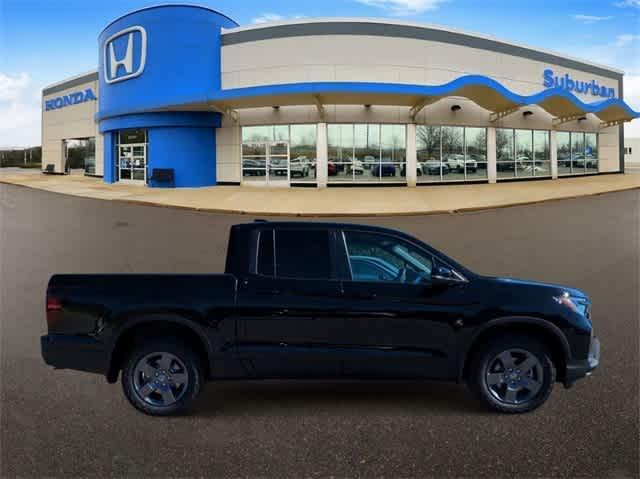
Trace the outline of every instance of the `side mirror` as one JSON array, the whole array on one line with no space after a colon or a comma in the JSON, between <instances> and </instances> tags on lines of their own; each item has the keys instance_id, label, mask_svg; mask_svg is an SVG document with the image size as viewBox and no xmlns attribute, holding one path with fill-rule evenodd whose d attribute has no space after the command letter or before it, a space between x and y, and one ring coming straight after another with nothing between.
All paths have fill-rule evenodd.
<instances>
[{"instance_id":1,"label":"side mirror","mask_svg":"<svg viewBox=\"0 0 640 479\"><path fill-rule=\"evenodd\" d=\"M451 268L442 265L438 265L433 269L431 279L436 284L448 284L464 282Z\"/></svg>"}]
</instances>

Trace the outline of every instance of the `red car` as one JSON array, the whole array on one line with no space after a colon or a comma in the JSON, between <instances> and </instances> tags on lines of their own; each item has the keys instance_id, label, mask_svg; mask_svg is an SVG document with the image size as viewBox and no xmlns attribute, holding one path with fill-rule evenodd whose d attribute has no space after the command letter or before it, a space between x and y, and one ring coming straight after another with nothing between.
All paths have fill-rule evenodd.
<instances>
[{"instance_id":1,"label":"red car","mask_svg":"<svg viewBox=\"0 0 640 479\"><path fill-rule=\"evenodd\" d=\"M330 162L328 162L328 176L336 176L337 174L337 167L334 163Z\"/></svg>"}]
</instances>

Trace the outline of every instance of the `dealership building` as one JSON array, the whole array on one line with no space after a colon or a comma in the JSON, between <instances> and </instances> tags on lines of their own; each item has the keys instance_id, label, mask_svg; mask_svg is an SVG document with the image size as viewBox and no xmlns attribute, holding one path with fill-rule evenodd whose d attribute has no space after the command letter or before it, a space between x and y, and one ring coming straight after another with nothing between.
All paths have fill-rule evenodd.
<instances>
[{"instance_id":1,"label":"dealership building","mask_svg":"<svg viewBox=\"0 0 640 479\"><path fill-rule=\"evenodd\" d=\"M101 177L106 184L120 182L152 187L197 187L229 184L262 186L429 185L451 182L493 182L624 172L623 123L639 116L623 100L623 71L515 43L441 27L384 20L324 18L241 26L222 13L201 6L165 5L137 10L114 20L98 36L98 69L45 87L42 93L42 128L43 170L49 173L69 172L69 146L83 142L85 174Z\"/></svg>"}]
</instances>

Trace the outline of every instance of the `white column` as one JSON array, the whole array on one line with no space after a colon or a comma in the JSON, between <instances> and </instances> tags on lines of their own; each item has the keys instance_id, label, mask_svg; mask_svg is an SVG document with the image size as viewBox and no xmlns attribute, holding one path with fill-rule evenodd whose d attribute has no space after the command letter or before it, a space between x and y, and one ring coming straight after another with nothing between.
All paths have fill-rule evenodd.
<instances>
[{"instance_id":1,"label":"white column","mask_svg":"<svg viewBox=\"0 0 640 479\"><path fill-rule=\"evenodd\" d=\"M489 183L497 183L497 163L496 140L496 131L495 127L488 127L487 130L487 169L488 179Z\"/></svg>"},{"instance_id":2,"label":"white column","mask_svg":"<svg viewBox=\"0 0 640 479\"><path fill-rule=\"evenodd\" d=\"M328 176L327 167L328 169L328 148L327 127L327 123L317 123L316 152L316 179L318 188L324 188L327 186Z\"/></svg>"},{"instance_id":3,"label":"white column","mask_svg":"<svg viewBox=\"0 0 640 479\"><path fill-rule=\"evenodd\" d=\"M551 173L552 179L558 179L558 172L557 149L557 133L555 130L551 130L550 135L550 151L551 169Z\"/></svg>"},{"instance_id":4,"label":"white column","mask_svg":"<svg viewBox=\"0 0 640 479\"><path fill-rule=\"evenodd\" d=\"M417 184L417 159L416 136L416 124L411 123L406 125L406 175L407 185L414 188Z\"/></svg>"}]
</instances>

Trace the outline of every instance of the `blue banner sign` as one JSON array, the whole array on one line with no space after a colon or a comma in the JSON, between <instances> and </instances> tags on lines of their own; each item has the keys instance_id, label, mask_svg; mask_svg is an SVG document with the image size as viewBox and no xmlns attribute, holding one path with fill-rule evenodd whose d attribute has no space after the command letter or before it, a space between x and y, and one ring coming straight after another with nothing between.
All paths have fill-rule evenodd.
<instances>
[{"instance_id":1,"label":"blue banner sign","mask_svg":"<svg viewBox=\"0 0 640 479\"><path fill-rule=\"evenodd\" d=\"M599 85L594 79L589 82L575 80L568 74L561 76L554 75L554 71L550 69L545 69L543 75L544 81L543 85L547 88L555 88L559 87L565 90L581 94L589 94L606 98L615 98L615 89Z\"/></svg>"},{"instance_id":2,"label":"blue banner sign","mask_svg":"<svg viewBox=\"0 0 640 479\"><path fill-rule=\"evenodd\" d=\"M83 91L72 93L45 101L45 109L46 111L63 108L68 106L86 102L89 101L93 101L98 100L91 88L88 88Z\"/></svg>"}]
</instances>

